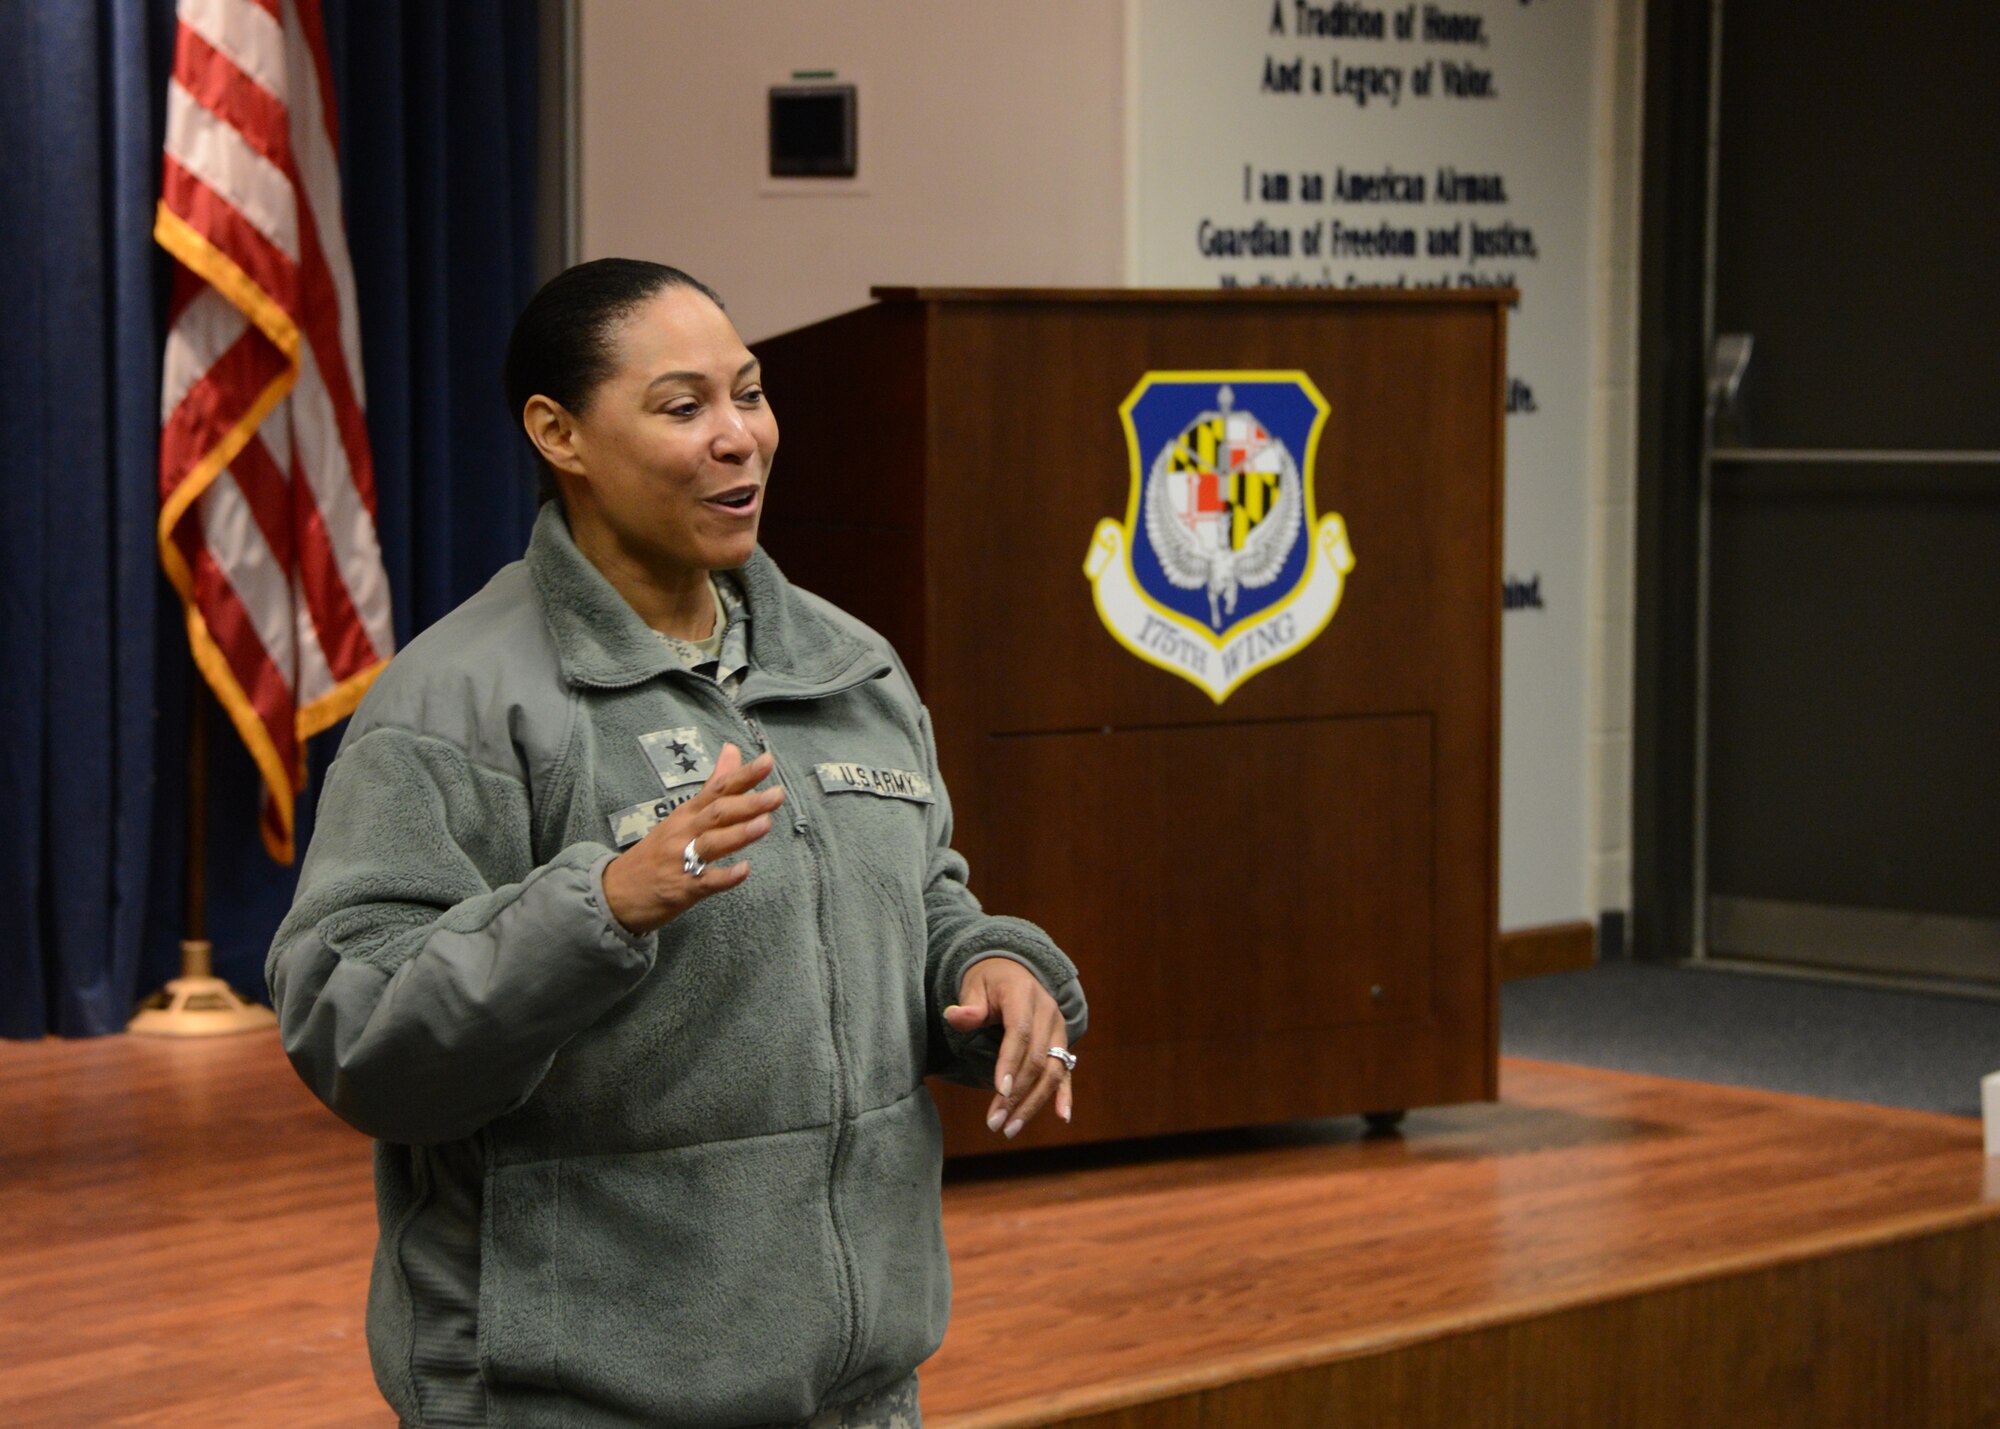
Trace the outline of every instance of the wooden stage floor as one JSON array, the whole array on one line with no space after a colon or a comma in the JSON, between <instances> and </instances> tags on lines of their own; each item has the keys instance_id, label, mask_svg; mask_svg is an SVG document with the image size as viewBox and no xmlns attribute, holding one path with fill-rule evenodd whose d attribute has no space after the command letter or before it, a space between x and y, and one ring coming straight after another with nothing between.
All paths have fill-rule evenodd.
<instances>
[{"instance_id":1,"label":"wooden stage floor","mask_svg":"<svg viewBox=\"0 0 2000 1429\"><path fill-rule=\"evenodd\" d=\"M944 1198L957 1287L951 1336L922 1374L929 1429L1360 1424L1483 1426L1767 1425L1944 1426L2000 1423L2000 1192L1972 1121L1525 1062L1508 1062L1500 1104L1413 1112L1400 1137L1366 1141L1352 1119L971 1162L950 1169ZM0 1047L0 1425L391 1426L366 1365L361 1321L373 1221L366 1143L312 1101L285 1064L273 1034L200 1043L113 1039Z\"/></svg>"}]
</instances>

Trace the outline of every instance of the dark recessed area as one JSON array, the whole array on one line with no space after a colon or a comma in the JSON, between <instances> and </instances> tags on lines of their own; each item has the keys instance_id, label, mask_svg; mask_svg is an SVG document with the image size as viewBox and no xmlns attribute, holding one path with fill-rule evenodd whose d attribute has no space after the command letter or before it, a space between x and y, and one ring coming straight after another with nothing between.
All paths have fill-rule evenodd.
<instances>
[{"instance_id":1,"label":"dark recessed area","mask_svg":"<svg viewBox=\"0 0 2000 1429\"><path fill-rule=\"evenodd\" d=\"M857 92L852 84L823 84L819 85L772 87L769 99L770 176L777 177L852 178L856 172Z\"/></svg>"}]
</instances>

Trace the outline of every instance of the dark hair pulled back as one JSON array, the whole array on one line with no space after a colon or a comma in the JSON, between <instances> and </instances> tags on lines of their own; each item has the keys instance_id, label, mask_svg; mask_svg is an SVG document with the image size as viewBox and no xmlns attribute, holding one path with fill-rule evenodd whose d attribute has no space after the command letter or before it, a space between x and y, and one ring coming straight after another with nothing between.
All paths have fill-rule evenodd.
<instances>
[{"instance_id":1,"label":"dark hair pulled back","mask_svg":"<svg viewBox=\"0 0 2000 1429\"><path fill-rule=\"evenodd\" d=\"M670 288L687 288L701 293L722 308L722 301L710 287L677 268L644 260L605 258L574 265L544 283L521 312L510 337L504 364L505 394L511 420L518 425L529 398L543 394L576 415L586 411L597 388L615 369L614 340L617 327L655 294ZM541 471L542 499L556 495L546 467Z\"/></svg>"}]
</instances>

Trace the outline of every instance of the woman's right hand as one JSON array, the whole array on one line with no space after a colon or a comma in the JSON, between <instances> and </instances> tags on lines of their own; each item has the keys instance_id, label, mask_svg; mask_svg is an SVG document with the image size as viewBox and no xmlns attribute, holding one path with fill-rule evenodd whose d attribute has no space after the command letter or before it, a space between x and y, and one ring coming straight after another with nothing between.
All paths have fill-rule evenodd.
<instances>
[{"instance_id":1,"label":"woman's right hand","mask_svg":"<svg viewBox=\"0 0 2000 1429\"><path fill-rule=\"evenodd\" d=\"M725 743L703 788L604 868L603 885L610 913L631 933L642 936L660 928L704 898L739 885L751 871L747 860L721 866L716 861L747 847L771 829L771 813L784 801L783 787L757 791L754 787L773 770L773 758L767 751L745 765L737 745ZM698 879L684 871L683 853L692 840L698 858L709 865Z\"/></svg>"}]
</instances>

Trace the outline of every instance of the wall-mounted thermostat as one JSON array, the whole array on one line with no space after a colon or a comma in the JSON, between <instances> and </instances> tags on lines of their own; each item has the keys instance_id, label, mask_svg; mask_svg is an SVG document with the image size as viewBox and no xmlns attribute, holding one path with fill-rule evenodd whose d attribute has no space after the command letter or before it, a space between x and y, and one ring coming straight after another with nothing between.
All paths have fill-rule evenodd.
<instances>
[{"instance_id":1,"label":"wall-mounted thermostat","mask_svg":"<svg viewBox=\"0 0 2000 1429\"><path fill-rule=\"evenodd\" d=\"M775 178L853 178L857 171L857 87L851 83L794 83L769 89L769 175Z\"/></svg>"}]
</instances>

